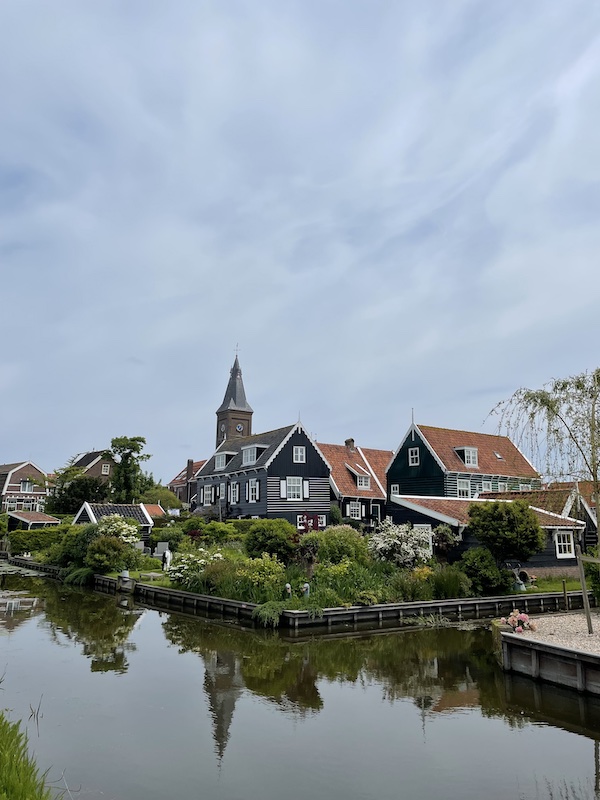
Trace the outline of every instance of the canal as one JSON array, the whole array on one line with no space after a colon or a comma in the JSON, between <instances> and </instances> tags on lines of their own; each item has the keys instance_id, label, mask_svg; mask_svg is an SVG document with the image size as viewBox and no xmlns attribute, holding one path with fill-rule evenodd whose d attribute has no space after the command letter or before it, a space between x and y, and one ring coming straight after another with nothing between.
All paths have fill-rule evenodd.
<instances>
[{"instance_id":1,"label":"canal","mask_svg":"<svg viewBox=\"0 0 600 800\"><path fill-rule=\"evenodd\" d=\"M215 800L302 800L474 799L598 798L597 786L600 701L502 674L493 657L491 635L487 630L446 628L289 641L275 633L239 630L232 625L139 607L119 598L75 590L44 579L5 576L3 590L24 591L22 607L0 615L0 704L13 720L22 720L38 764L58 786L81 800L164 800L168 798Z\"/></svg>"}]
</instances>

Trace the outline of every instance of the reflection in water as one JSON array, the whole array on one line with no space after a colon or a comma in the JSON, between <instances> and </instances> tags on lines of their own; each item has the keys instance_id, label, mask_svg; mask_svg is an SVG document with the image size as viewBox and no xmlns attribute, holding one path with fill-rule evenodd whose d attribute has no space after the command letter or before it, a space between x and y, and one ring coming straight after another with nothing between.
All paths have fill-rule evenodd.
<instances>
[{"instance_id":1,"label":"reflection in water","mask_svg":"<svg viewBox=\"0 0 600 800\"><path fill-rule=\"evenodd\" d=\"M91 659L91 672L113 671L122 674L127 671L128 665L126 654L134 650L136 645L126 642L138 618L143 612L139 609L129 608L126 600L123 608L120 598L96 595L88 591L64 586L55 582L7 575L5 587L17 591L24 591L42 601L44 612L42 626L49 630L54 640L59 644L64 644L64 638L74 643L81 644L83 655Z\"/></svg>"}]
</instances>

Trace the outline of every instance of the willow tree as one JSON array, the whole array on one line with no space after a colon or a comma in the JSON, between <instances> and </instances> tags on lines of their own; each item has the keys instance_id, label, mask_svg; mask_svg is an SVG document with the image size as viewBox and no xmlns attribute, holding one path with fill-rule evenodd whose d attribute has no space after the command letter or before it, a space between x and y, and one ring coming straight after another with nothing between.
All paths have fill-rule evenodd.
<instances>
[{"instance_id":1,"label":"willow tree","mask_svg":"<svg viewBox=\"0 0 600 800\"><path fill-rule=\"evenodd\" d=\"M553 379L539 389L520 388L507 400L500 402L490 413L500 415L500 426L513 441L524 450L534 463L545 466L544 471L547 477L557 480L584 480L592 482L594 499L600 496L600 369L561 379Z\"/></svg>"}]
</instances>

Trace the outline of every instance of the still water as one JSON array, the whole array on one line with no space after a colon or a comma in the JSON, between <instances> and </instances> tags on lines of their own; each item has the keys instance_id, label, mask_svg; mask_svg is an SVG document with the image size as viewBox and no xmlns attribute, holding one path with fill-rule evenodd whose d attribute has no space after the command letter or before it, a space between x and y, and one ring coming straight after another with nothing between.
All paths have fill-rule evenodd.
<instances>
[{"instance_id":1,"label":"still water","mask_svg":"<svg viewBox=\"0 0 600 800\"><path fill-rule=\"evenodd\" d=\"M429 629L356 637L344 636L298 641L263 632L246 631L177 614L120 605L117 598L73 590L42 579L7 577L3 588L21 589L40 599L35 608L0 616L0 706L25 724L38 764L60 788L68 787L79 800L164 800L168 798L215 800L297 800L317 797L344 800L511 798L600 797L596 792L600 704L565 691L505 677L495 664L488 630Z\"/></svg>"}]
</instances>

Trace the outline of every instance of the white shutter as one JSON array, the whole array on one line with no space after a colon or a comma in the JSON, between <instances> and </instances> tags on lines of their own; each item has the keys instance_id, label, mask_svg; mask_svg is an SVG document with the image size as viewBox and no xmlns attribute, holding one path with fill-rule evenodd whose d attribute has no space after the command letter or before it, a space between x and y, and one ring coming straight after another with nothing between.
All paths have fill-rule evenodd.
<instances>
[{"instance_id":1,"label":"white shutter","mask_svg":"<svg viewBox=\"0 0 600 800\"><path fill-rule=\"evenodd\" d=\"M309 485L309 480L305 479L307 480L303 480L303 498L307 500L310 496Z\"/></svg>"},{"instance_id":2,"label":"white shutter","mask_svg":"<svg viewBox=\"0 0 600 800\"><path fill-rule=\"evenodd\" d=\"M198 497L197 499L198 505L203 505L204 499L204 488L202 485L199 489L198 493Z\"/></svg>"},{"instance_id":3,"label":"white shutter","mask_svg":"<svg viewBox=\"0 0 600 800\"><path fill-rule=\"evenodd\" d=\"M350 505L348 502L346 505L346 517L349 517L350 515Z\"/></svg>"},{"instance_id":4,"label":"white shutter","mask_svg":"<svg viewBox=\"0 0 600 800\"><path fill-rule=\"evenodd\" d=\"M231 498L232 500L231 493L232 491L230 482L227 485L227 502L231 503Z\"/></svg>"},{"instance_id":5,"label":"white shutter","mask_svg":"<svg viewBox=\"0 0 600 800\"><path fill-rule=\"evenodd\" d=\"M364 518L366 515L366 506L364 505L362 505L361 508L362 517Z\"/></svg>"},{"instance_id":6,"label":"white shutter","mask_svg":"<svg viewBox=\"0 0 600 800\"><path fill-rule=\"evenodd\" d=\"M260 480L258 479L256 479L256 501L259 501L260 499Z\"/></svg>"},{"instance_id":7,"label":"white shutter","mask_svg":"<svg viewBox=\"0 0 600 800\"><path fill-rule=\"evenodd\" d=\"M282 499L286 499L287 497L287 491L286 480L281 478L280 483L280 498Z\"/></svg>"},{"instance_id":8,"label":"white shutter","mask_svg":"<svg viewBox=\"0 0 600 800\"><path fill-rule=\"evenodd\" d=\"M247 503L249 500L249 481L247 481L245 485L245 497Z\"/></svg>"}]
</instances>

